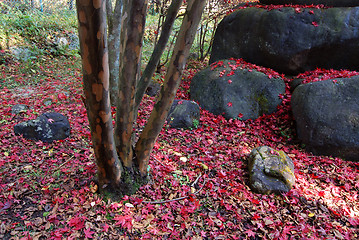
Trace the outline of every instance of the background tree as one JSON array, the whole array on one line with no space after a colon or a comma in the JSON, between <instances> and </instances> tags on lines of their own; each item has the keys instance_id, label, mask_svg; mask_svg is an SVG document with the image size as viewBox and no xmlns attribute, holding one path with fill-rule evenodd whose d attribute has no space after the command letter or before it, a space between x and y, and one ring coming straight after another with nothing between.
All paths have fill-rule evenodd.
<instances>
[{"instance_id":1,"label":"background tree","mask_svg":"<svg viewBox=\"0 0 359 240\"><path fill-rule=\"evenodd\" d=\"M188 1L186 10L165 78L165 82L147 124L143 130L136 143L132 142L133 126L137 112L136 95L138 91L139 68L143 36L146 17L147 0L123 0L122 7L120 46L119 89L115 131L113 130L110 98L108 53L106 31L106 0L76 0L79 25L79 32L83 70L83 77L85 98L93 145L98 168L98 178L100 190L106 189L119 194L131 194L147 181L147 170L150 154L163 125L173 101L178 87L180 83L182 74L201 16L206 1L200 0L192 0Z\"/></svg>"}]
</instances>

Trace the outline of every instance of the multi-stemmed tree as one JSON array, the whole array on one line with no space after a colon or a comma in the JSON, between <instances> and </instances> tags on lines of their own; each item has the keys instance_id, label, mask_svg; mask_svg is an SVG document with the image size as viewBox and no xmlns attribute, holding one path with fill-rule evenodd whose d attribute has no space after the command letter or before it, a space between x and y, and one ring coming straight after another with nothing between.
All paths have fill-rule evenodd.
<instances>
[{"instance_id":1,"label":"multi-stemmed tree","mask_svg":"<svg viewBox=\"0 0 359 240\"><path fill-rule=\"evenodd\" d=\"M120 194L130 194L137 190L140 186L146 183L148 175L147 171L150 155L157 138L164 124L180 83L182 74L206 1L202 0L188 0L186 9L165 78L165 81L152 112L147 123L136 142L134 142L133 134L134 124L137 115L138 107L152 74L152 67L144 71L144 76L140 76L139 68L147 7L147 0L122 0L121 6L113 11L122 11L120 21L114 21L121 24L121 29L119 49L119 63L118 90L115 91L117 102L116 123L114 128L112 123L109 76L110 76L107 37L106 4L107 0L76 0L77 5L80 43L83 69L83 80L84 92L93 145L98 168L98 181L100 189ZM169 9L167 25L164 29L170 29L181 4L183 0L173 0ZM164 31L154 51L151 66L158 63L160 54L168 38L168 32Z\"/></svg>"}]
</instances>

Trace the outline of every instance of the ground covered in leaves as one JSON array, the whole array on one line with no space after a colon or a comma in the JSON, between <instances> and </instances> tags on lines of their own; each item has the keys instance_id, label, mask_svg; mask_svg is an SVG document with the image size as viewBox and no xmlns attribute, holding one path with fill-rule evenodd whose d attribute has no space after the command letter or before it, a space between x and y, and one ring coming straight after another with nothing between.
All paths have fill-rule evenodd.
<instances>
[{"instance_id":1,"label":"ground covered in leaves","mask_svg":"<svg viewBox=\"0 0 359 240\"><path fill-rule=\"evenodd\" d=\"M97 194L95 181L96 169L85 108L81 100L81 72L78 66L79 59L72 58L49 59L28 71L23 64L9 63L1 66L0 89L0 239L9 239L200 239L359 239L359 207L359 163L344 161L338 158L312 155L306 152L296 140L293 121L290 112L290 94L288 89L277 113L254 120L243 121L239 119L227 120L220 116L215 116L202 110L198 129L176 130L165 126L155 146L150 162L151 181L134 195L116 201ZM289 193L281 195L262 195L251 192L248 186L247 159L252 148L267 145L288 154L295 164L296 185ZM13 128L16 123L35 118L46 111L56 111L67 116L72 127L70 138L52 143L34 142L14 135ZM201 65L193 61L186 72L177 98L187 99L190 80ZM154 98L146 97L138 119L139 127L143 125L153 105ZM16 104L26 104L31 107L28 111L15 116L11 114L11 107ZM318 69L313 75L306 73L308 79L319 80L322 75L339 74ZM258 69L274 77L279 76L272 71L245 63L239 60L236 64Z\"/></svg>"}]
</instances>

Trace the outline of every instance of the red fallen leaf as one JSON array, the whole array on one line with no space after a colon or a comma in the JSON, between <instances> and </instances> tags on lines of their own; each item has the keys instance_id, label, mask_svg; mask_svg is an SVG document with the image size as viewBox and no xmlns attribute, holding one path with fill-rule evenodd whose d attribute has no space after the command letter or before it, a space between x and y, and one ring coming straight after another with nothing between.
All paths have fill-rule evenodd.
<instances>
[{"instance_id":1,"label":"red fallen leaf","mask_svg":"<svg viewBox=\"0 0 359 240\"><path fill-rule=\"evenodd\" d=\"M258 214L254 214L252 218L253 220L257 220L261 218Z\"/></svg>"},{"instance_id":2,"label":"red fallen leaf","mask_svg":"<svg viewBox=\"0 0 359 240\"><path fill-rule=\"evenodd\" d=\"M67 98L67 96L63 93L59 93L58 95L58 99L61 100L66 100Z\"/></svg>"},{"instance_id":3,"label":"red fallen leaf","mask_svg":"<svg viewBox=\"0 0 359 240\"><path fill-rule=\"evenodd\" d=\"M309 11L310 14L314 14L314 11L312 10Z\"/></svg>"},{"instance_id":4,"label":"red fallen leaf","mask_svg":"<svg viewBox=\"0 0 359 240\"><path fill-rule=\"evenodd\" d=\"M84 230L85 236L85 237L89 238L93 238L92 234L96 233L95 232L90 230L90 228L88 228Z\"/></svg>"},{"instance_id":5,"label":"red fallen leaf","mask_svg":"<svg viewBox=\"0 0 359 240\"><path fill-rule=\"evenodd\" d=\"M83 228L84 228L84 220L79 217L72 217L68 223L69 226L74 227L75 227L75 230L79 230Z\"/></svg>"},{"instance_id":6,"label":"red fallen leaf","mask_svg":"<svg viewBox=\"0 0 359 240\"><path fill-rule=\"evenodd\" d=\"M301 8L297 7L296 9L295 7L295 11L296 13L300 13L301 12Z\"/></svg>"},{"instance_id":7,"label":"red fallen leaf","mask_svg":"<svg viewBox=\"0 0 359 240\"><path fill-rule=\"evenodd\" d=\"M235 74L233 70L231 70L230 73L227 74L227 76L231 76Z\"/></svg>"},{"instance_id":8,"label":"red fallen leaf","mask_svg":"<svg viewBox=\"0 0 359 240\"><path fill-rule=\"evenodd\" d=\"M258 205L260 202L258 200L250 198L249 200L253 203Z\"/></svg>"},{"instance_id":9,"label":"red fallen leaf","mask_svg":"<svg viewBox=\"0 0 359 240\"><path fill-rule=\"evenodd\" d=\"M232 80L228 80L228 83L231 84L232 82Z\"/></svg>"},{"instance_id":10,"label":"red fallen leaf","mask_svg":"<svg viewBox=\"0 0 359 240\"><path fill-rule=\"evenodd\" d=\"M232 103L230 102L229 101L227 105L229 106L227 107L232 107Z\"/></svg>"},{"instance_id":11,"label":"red fallen leaf","mask_svg":"<svg viewBox=\"0 0 359 240\"><path fill-rule=\"evenodd\" d=\"M121 225L121 226L129 229L132 228L132 222L133 220L131 215L119 215L114 218L114 220L118 221L116 223L116 225Z\"/></svg>"},{"instance_id":12,"label":"red fallen leaf","mask_svg":"<svg viewBox=\"0 0 359 240\"><path fill-rule=\"evenodd\" d=\"M226 177L227 174L225 174L227 173L222 170L220 170L219 172L218 170L218 175L221 179L222 178Z\"/></svg>"},{"instance_id":13,"label":"red fallen leaf","mask_svg":"<svg viewBox=\"0 0 359 240\"><path fill-rule=\"evenodd\" d=\"M316 179L320 178L321 177L314 174L310 174L310 176L311 178Z\"/></svg>"},{"instance_id":14,"label":"red fallen leaf","mask_svg":"<svg viewBox=\"0 0 359 240\"><path fill-rule=\"evenodd\" d=\"M312 24L313 26L318 27L319 26L317 22L313 21Z\"/></svg>"},{"instance_id":15,"label":"red fallen leaf","mask_svg":"<svg viewBox=\"0 0 359 240\"><path fill-rule=\"evenodd\" d=\"M253 231L249 229L244 232L246 233L248 237L255 237L255 232L253 232Z\"/></svg>"}]
</instances>

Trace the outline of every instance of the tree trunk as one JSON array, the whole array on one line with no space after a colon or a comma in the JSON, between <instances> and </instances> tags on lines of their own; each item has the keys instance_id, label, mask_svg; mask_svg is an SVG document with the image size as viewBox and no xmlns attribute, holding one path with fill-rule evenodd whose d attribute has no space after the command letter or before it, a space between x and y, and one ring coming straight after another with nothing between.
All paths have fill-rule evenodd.
<instances>
[{"instance_id":1,"label":"tree trunk","mask_svg":"<svg viewBox=\"0 0 359 240\"><path fill-rule=\"evenodd\" d=\"M106 39L106 23L105 0L76 0L79 25L79 31L80 45L83 69L83 80L88 119L90 126L93 145L98 168L98 178L100 189L107 185L119 186L121 182L122 167L116 153L115 144L113 134L113 129L109 91L109 78L108 57Z\"/></svg>"},{"instance_id":2,"label":"tree trunk","mask_svg":"<svg viewBox=\"0 0 359 240\"><path fill-rule=\"evenodd\" d=\"M118 104L119 86L119 78L120 44L121 21L122 11L122 4L123 6L122 0L116 0L115 7L113 11L112 4L112 0L107 0L107 9L108 31L109 60L110 78L110 93L111 103L114 107Z\"/></svg>"},{"instance_id":3,"label":"tree trunk","mask_svg":"<svg viewBox=\"0 0 359 240\"><path fill-rule=\"evenodd\" d=\"M170 36L171 31L178 12L182 4L183 0L173 0L168 10L165 22L164 22L159 40L156 44L150 59L137 85L136 96L136 108L137 110L140 103L154 73L162 55L167 43Z\"/></svg>"},{"instance_id":4,"label":"tree trunk","mask_svg":"<svg viewBox=\"0 0 359 240\"><path fill-rule=\"evenodd\" d=\"M140 176L138 173L138 167L134 165L133 158L132 136L134 120L136 86L139 73L139 67L146 16L147 0L123 0L123 11L127 13L123 15L123 24L121 32L120 54L121 58L120 65L119 101L118 101L116 117L116 127L115 131L116 135L116 148L126 173L124 182L131 183L125 185L130 188L127 190L132 193L141 184L147 180L147 176Z\"/></svg>"},{"instance_id":5,"label":"tree trunk","mask_svg":"<svg viewBox=\"0 0 359 240\"><path fill-rule=\"evenodd\" d=\"M142 176L147 175L147 170L150 154L166 119L170 108L172 104L181 81L181 76L193 42L196 32L206 1L202 0L190 0L188 3L185 16L181 26L180 30L166 76L165 77L165 83L161 90L159 98L151 114L147 124L140 136L135 149L140 172Z\"/></svg>"},{"instance_id":6,"label":"tree trunk","mask_svg":"<svg viewBox=\"0 0 359 240\"><path fill-rule=\"evenodd\" d=\"M119 98L116 117L115 139L114 140L110 99L109 74L108 52L106 34L106 0L76 0L78 14L80 43L83 69L83 77L85 98L93 145L98 167L98 178L100 190L107 190L116 194L132 194L147 181L147 170L150 153L165 121L166 117L174 99L176 91L180 83L182 72L192 44L205 2L201 0L190 0L187 7L187 12L184 18L165 79L165 84L148 122L139 139L134 151L132 145L131 138L133 131L137 79L139 74L139 67L146 14L147 0L123 0L123 13L120 43Z\"/></svg>"}]
</instances>

